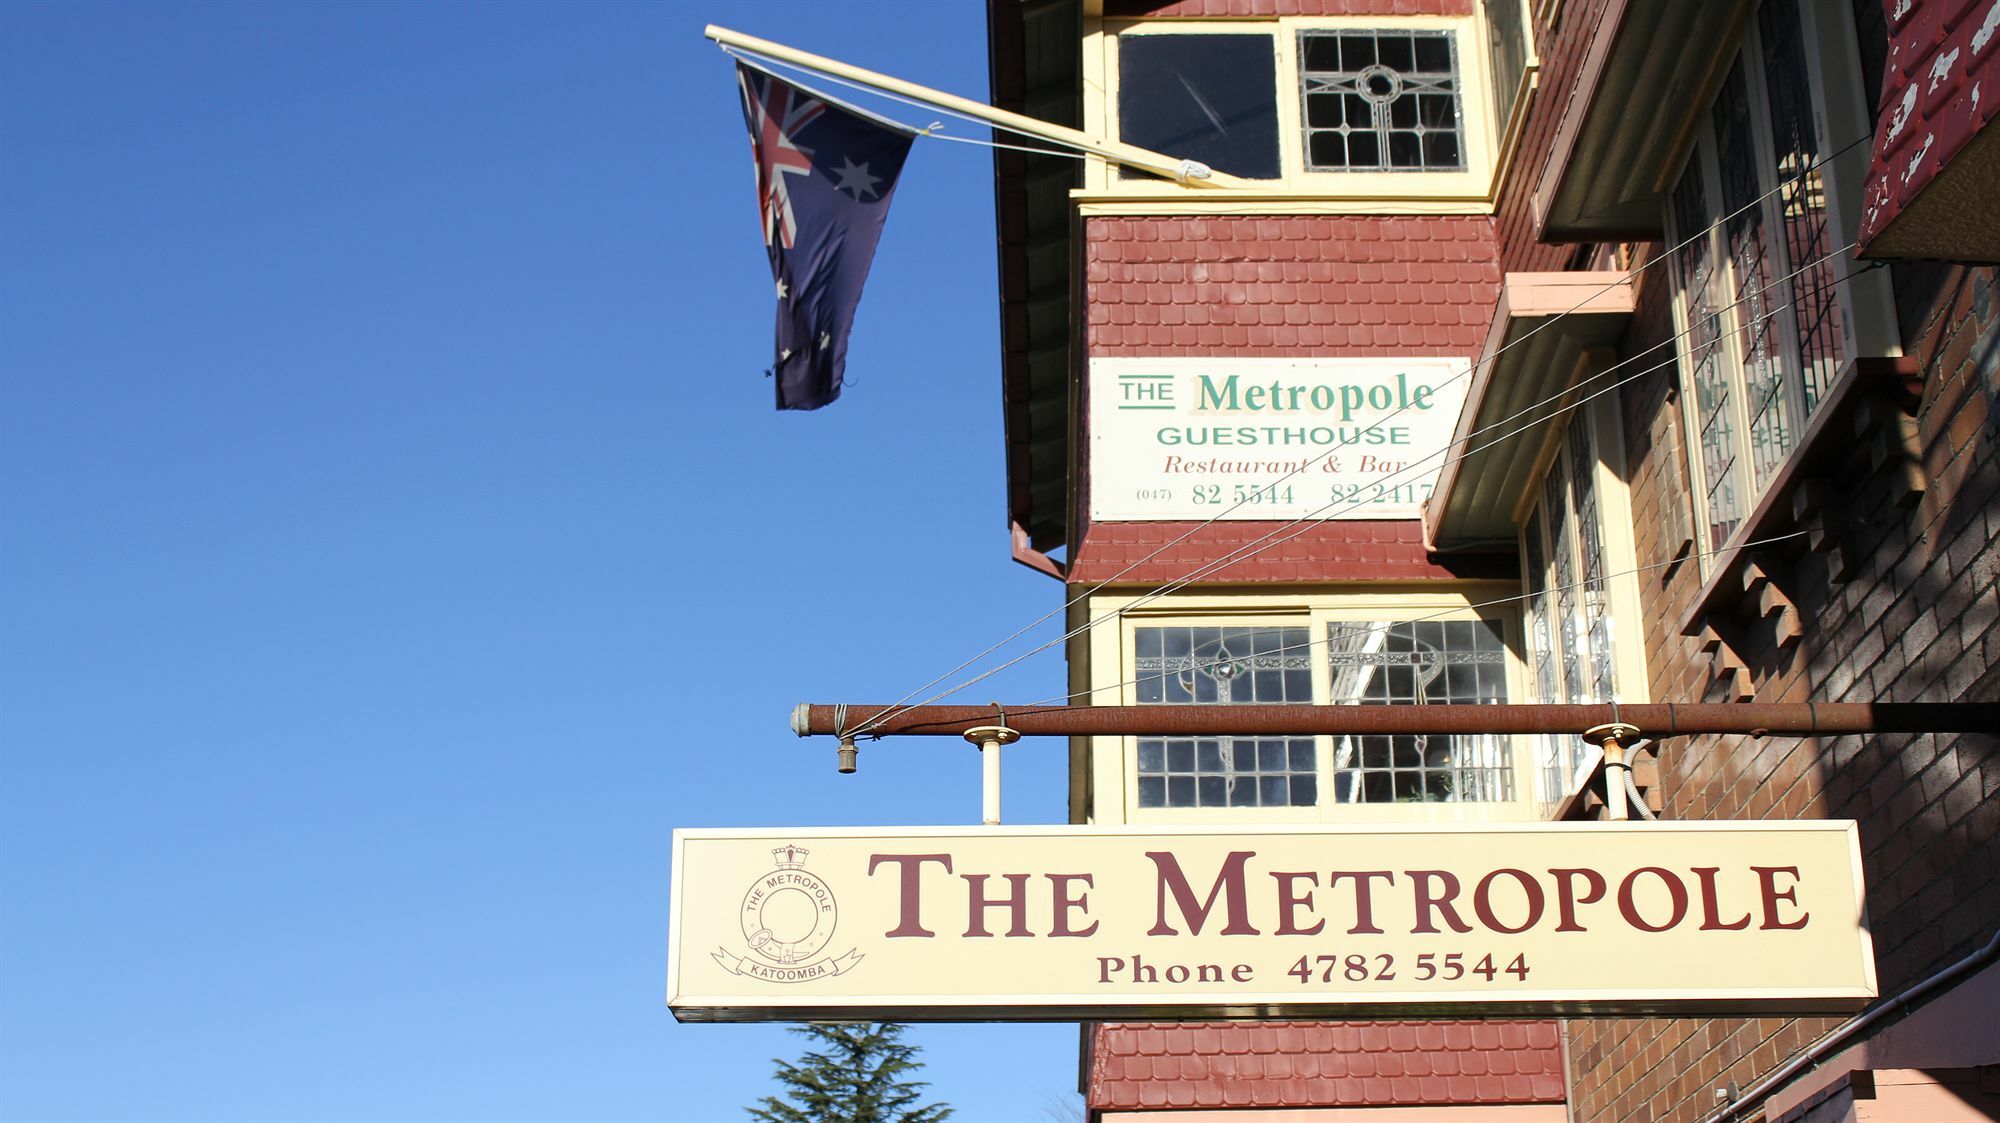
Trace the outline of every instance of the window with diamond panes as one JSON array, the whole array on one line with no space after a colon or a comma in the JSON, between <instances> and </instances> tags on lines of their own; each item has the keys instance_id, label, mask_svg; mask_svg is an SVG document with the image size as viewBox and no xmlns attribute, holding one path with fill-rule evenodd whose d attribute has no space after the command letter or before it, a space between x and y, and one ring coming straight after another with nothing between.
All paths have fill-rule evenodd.
<instances>
[{"instance_id":1,"label":"window with diamond panes","mask_svg":"<svg viewBox=\"0 0 2000 1123\"><path fill-rule=\"evenodd\" d=\"M1298 49L1306 170L1324 172L1383 171L1458 171L1466 169L1456 41L1453 32L1438 30L1315 30L1299 32Z\"/></svg>"},{"instance_id":2,"label":"window with diamond panes","mask_svg":"<svg viewBox=\"0 0 2000 1123\"><path fill-rule=\"evenodd\" d=\"M1669 239L1678 245L1672 261L1684 328L1680 350L1690 409L1687 420L1698 501L1705 513L1705 558L1725 544L1795 449L1805 424L1849 355L1845 288L1828 211L1825 139L1819 133L1797 0L1770 0L1759 8L1753 36L1724 77L1713 103L1700 117L1695 147L1668 200Z\"/></svg>"},{"instance_id":3,"label":"window with diamond panes","mask_svg":"<svg viewBox=\"0 0 2000 1123\"><path fill-rule=\"evenodd\" d=\"M1340 704L1486 704L1506 702L1506 651L1498 624L1485 620L1337 623L1328 626L1328 646L1333 702ZM1514 779L1509 738L1498 735L1368 735L1338 735L1333 742L1334 800L1339 803L1448 802L1500 802L1514 799Z\"/></svg>"},{"instance_id":4,"label":"window with diamond panes","mask_svg":"<svg viewBox=\"0 0 2000 1123\"><path fill-rule=\"evenodd\" d=\"M1311 629L1301 626L1165 626L1134 629L1136 694L1139 703L1241 705L1312 702ZM1270 807L1314 806L1318 800L1314 738L1220 738L1143 738L1138 741L1138 801L1141 808Z\"/></svg>"}]
</instances>

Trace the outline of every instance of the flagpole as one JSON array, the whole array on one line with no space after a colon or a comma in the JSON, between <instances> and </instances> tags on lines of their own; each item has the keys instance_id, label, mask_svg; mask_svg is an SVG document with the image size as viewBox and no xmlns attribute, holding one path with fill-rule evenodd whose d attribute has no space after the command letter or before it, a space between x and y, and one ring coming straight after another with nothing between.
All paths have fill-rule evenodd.
<instances>
[{"instance_id":1,"label":"flagpole","mask_svg":"<svg viewBox=\"0 0 2000 1123\"><path fill-rule=\"evenodd\" d=\"M1196 187L1221 188L1244 188L1254 186L1248 181L1210 169L1205 177L1190 175L1183 160L1119 141L1109 140L1009 111L711 24L705 28L704 35L726 47L732 47L976 118L1014 132L1079 149L1115 163L1160 175Z\"/></svg>"}]
</instances>

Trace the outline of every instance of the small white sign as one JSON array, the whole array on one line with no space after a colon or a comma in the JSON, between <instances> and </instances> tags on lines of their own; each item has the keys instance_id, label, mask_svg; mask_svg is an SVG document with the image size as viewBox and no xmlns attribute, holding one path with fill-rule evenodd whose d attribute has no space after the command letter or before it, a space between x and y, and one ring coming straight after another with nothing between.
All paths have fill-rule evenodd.
<instances>
[{"instance_id":1,"label":"small white sign","mask_svg":"<svg viewBox=\"0 0 2000 1123\"><path fill-rule=\"evenodd\" d=\"M1132 521L1218 518L1248 520L1416 518L1433 489L1470 382L1470 358L1174 358L1092 358L1089 371L1090 513L1093 520Z\"/></svg>"}]
</instances>

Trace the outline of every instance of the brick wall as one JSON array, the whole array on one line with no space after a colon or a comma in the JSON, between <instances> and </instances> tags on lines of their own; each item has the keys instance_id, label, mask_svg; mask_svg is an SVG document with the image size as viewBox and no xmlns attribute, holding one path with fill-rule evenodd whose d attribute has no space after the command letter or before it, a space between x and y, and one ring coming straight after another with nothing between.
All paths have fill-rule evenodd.
<instances>
[{"instance_id":1,"label":"brick wall","mask_svg":"<svg viewBox=\"0 0 2000 1123\"><path fill-rule=\"evenodd\" d=\"M1798 549L1759 558L1797 607L1806 635L1787 649L1752 631L1741 646L1758 701L2000 701L2000 456L2000 280L1991 269L1899 264L1892 272L1899 327L1922 380L1915 408L1915 493L1902 464L1847 471L1835 492L1833 548L1844 552L1851 573L1836 582L1824 554ZM1879 975L1885 995L1907 987L1989 938L2000 918L2000 742L1990 736L1885 736L1820 740L1709 738L1669 743L1659 761L1667 816L1673 818L1853 818L1859 822ZM1615 1121L1690 1120L1715 1107L1714 1088L1748 1084L1832 1027L1834 1019L1583 1019L1566 1023L1574 1119ZM1691 557L1687 468L1676 369L1670 365L1627 384L1621 396L1639 564L1682 560L1642 577L1643 637L1654 700L1724 699L1712 659L1680 630L1704 578ZM1563 4L1560 34L1540 38L1546 70L1522 151L1544 151L1599 4ZM1540 168L1523 159L1503 189L1496 218L1500 260L1511 270L1561 268L1575 250L1534 244L1527 200ZM1642 274L1640 309L1620 352L1638 370L1671 357L1673 329L1665 277ZM1854 0L1865 68L1880 80L1880 0ZM1854 442L1862 447L1895 418L1880 415Z\"/></svg>"}]
</instances>

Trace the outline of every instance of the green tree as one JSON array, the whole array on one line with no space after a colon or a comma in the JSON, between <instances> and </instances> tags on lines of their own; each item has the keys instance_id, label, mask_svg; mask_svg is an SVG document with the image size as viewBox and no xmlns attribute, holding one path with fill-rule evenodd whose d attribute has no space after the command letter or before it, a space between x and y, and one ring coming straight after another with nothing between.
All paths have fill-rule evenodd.
<instances>
[{"instance_id":1,"label":"green tree","mask_svg":"<svg viewBox=\"0 0 2000 1123\"><path fill-rule=\"evenodd\" d=\"M776 1057L777 1079L785 1088L784 1099L768 1095L747 1111L754 1118L774 1123L943 1123L953 1111L944 1104L915 1105L927 1083L905 1079L921 1067L917 1046L900 1041L906 1027L893 1023L831 1023L790 1027L814 1043L795 1064Z\"/></svg>"}]
</instances>

